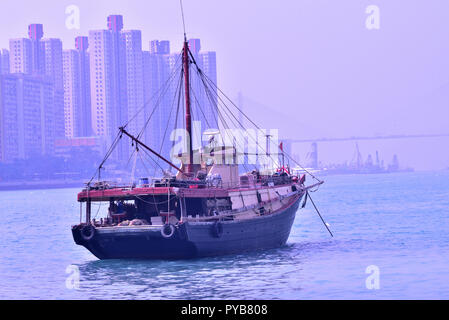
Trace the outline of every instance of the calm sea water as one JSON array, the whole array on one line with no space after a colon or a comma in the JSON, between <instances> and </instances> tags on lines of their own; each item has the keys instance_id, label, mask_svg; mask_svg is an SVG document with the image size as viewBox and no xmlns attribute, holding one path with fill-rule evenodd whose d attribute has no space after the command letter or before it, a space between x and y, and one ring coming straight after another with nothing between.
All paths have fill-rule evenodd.
<instances>
[{"instance_id":1,"label":"calm sea water","mask_svg":"<svg viewBox=\"0 0 449 320\"><path fill-rule=\"evenodd\" d=\"M76 201L77 189L35 190L0 192L1 215L0 230L0 299L285 299L449 299L449 172L434 173L408 173L385 175L330 176L325 178L326 183L312 196L336 237L331 238L309 203L305 209L299 210L287 245L282 248L239 255L180 261L100 261L82 247L74 245L69 227L79 221L79 207ZM366 289L367 267L374 265L379 269L379 289ZM67 289L67 266L77 266L80 272L79 289Z\"/></svg>"}]
</instances>

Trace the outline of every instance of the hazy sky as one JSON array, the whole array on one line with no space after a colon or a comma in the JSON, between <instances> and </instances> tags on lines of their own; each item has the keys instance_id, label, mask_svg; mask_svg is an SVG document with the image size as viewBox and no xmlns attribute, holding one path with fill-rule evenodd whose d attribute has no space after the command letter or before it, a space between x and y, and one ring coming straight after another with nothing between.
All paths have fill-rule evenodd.
<instances>
[{"instance_id":1,"label":"hazy sky","mask_svg":"<svg viewBox=\"0 0 449 320\"><path fill-rule=\"evenodd\" d=\"M218 81L223 90L235 98L238 91L270 109L261 112L248 105L248 113L254 115L262 127L273 127L271 120L274 116L281 135L299 138L386 134L449 133L449 2L445 0L327 0L256 1L230 0L184 0L184 6L188 36L201 38L203 50L217 50ZM0 47L8 48L8 38L26 36L28 23L43 23L45 36L62 38L65 48L73 48L74 36L87 35L89 29L105 29L107 14L120 14L124 16L125 29L138 29L143 31L143 48L148 50L148 41L152 39L169 39L173 50L180 50L182 38L182 25L178 0L155 1L151 0L42 0L38 1L0 0ZM430 139L421 141L374 142L360 146L365 156L378 148L385 156L387 161L394 151L409 164L423 169L449 167L449 139ZM353 144L321 145L322 154L333 160L352 157ZM77 5L80 9L80 30L68 30L65 25L67 5ZM368 30L365 25L368 15L365 11L368 5L377 5L380 10L380 30ZM272 114L281 109L280 115Z\"/></svg>"}]
</instances>

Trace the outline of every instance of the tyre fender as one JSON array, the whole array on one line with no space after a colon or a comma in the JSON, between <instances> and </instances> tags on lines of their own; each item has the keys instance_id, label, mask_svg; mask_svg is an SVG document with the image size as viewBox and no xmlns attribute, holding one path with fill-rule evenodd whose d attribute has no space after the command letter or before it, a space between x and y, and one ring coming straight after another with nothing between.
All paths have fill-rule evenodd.
<instances>
[{"instance_id":1,"label":"tyre fender","mask_svg":"<svg viewBox=\"0 0 449 320\"><path fill-rule=\"evenodd\" d=\"M163 238L169 239L173 237L175 233L175 226L172 224L165 224L161 229L161 234Z\"/></svg>"},{"instance_id":2,"label":"tyre fender","mask_svg":"<svg viewBox=\"0 0 449 320\"><path fill-rule=\"evenodd\" d=\"M90 241L95 235L96 231L95 227L91 224L90 224L83 226L80 231L81 237L86 241Z\"/></svg>"}]
</instances>

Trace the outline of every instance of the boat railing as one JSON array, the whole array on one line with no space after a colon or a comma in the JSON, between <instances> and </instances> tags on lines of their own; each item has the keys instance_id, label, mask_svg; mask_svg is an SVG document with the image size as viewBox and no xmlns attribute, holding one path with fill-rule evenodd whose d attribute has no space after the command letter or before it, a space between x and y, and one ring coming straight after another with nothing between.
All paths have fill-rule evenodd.
<instances>
[{"instance_id":1,"label":"boat railing","mask_svg":"<svg viewBox=\"0 0 449 320\"><path fill-rule=\"evenodd\" d=\"M256 180L243 182L242 181L236 182L224 182L220 179L216 180L186 180L164 179L153 179L151 183L141 184L143 183L130 183L126 184L122 182L112 181L99 181L92 184L90 183L86 183L86 190L103 190L114 189L131 190L135 188L156 187L173 187L195 189L222 189L227 190L236 189L255 188L263 186L277 186L291 183L291 178L282 176L262 176Z\"/></svg>"},{"instance_id":2,"label":"boat railing","mask_svg":"<svg viewBox=\"0 0 449 320\"><path fill-rule=\"evenodd\" d=\"M97 190L118 189L131 189L135 187L136 186L135 182L134 184L126 184L113 181L99 181L92 184L90 183L86 183L86 190Z\"/></svg>"},{"instance_id":3,"label":"boat railing","mask_svg":"<svg viewBox=\"0 0 449 320\"><path fill-rule=\"evenodd\" d=\"M194 222L203 222L218 221L228 219L242 219L246 217L251 220L251 217L268 215L274 213L270 209L266 209L266 206L270 204L270 202L277 201L282 201L296 195L304 193L306 189L298 189L300 190L293 191L283 195L279 195L273 198L268 201L263 201L259 203L245 206L237 209L229 210L222 211L215 215L209 216L187 216L183 221Z\"/></svg>"}]
</instances>

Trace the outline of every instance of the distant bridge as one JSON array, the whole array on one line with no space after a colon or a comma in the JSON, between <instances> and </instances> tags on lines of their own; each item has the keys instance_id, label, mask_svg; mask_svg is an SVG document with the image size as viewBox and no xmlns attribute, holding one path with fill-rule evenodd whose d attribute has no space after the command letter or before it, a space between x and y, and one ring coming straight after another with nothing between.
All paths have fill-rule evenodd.
<instances>
[{"instance_id":1,"label":"distant bridge","mask_svg":"<svg viewBox=\"0 0 449 320\"><path fill-rule=\"evenodd\" d=\"M293 143L319 142L326 142L347 141L376 140L399 139L425 138L449 137L449 133L447 134L428 134L406 135L398 135L376 136L357 136L341 138L328 138L306 139L285 139Z\"/></svg>"}]
</instances>

